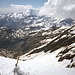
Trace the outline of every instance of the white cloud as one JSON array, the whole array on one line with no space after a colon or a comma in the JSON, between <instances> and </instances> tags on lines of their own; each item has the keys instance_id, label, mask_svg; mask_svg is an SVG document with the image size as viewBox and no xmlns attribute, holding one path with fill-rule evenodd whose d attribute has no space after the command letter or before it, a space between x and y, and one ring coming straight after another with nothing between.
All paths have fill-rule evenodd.
<instances>
[{"instance_id":1,"label":"white cloud","mask_svg":"<svg viewBox=\"0 0 75 75\"><path fill-rule=\"evenodd\" d=\"M30 9L36 9L34 8L30 5L25 6L27 5L16 5L18 4L14 5L16 4L12 4L7 8L0 8L0 13L4 13L17 12L25 12Z\"/></svg>"},{"instance_id":2,"label":"white cloud","mask_svg":"<svg viewBox=\"0 0 75 75\"><path fill-rule=\"evenodd\" d=\"M47 0L49 1L45 2L43 8L42 6L39 12L39 15L45 15L52 16L60 18L68 17L75 18L75 0Z\"/></svg>"},{"instance_id":3,"label":"white cloud","mask_svg":"<svg viewBox=\"0 0 75 75\"><path fill-rule=\"evenodd\" d=\"M24 11L28 9L31 9L34 8L30 5L24 6L26 5L19 5L11 4L11 7L19 11Z\"/></svg>"}]
</instances>

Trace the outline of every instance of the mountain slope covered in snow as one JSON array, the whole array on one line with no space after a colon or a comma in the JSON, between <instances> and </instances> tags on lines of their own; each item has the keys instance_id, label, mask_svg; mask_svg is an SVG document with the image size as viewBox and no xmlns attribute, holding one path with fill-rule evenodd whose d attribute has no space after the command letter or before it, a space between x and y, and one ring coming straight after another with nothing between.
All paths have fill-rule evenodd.
<instances>
[{"instance_id":1,"label":"mountain slope covered in snow","mask_svg":"<svg viewBox=\"0 0 75 75\"><path fill-rule=\"evenodd\" d=\"M0 66L0 74L3 75L15 75L13 74L18 75L42 75L40 74L45 75L74 75L75 73L75 69L73 68L65 68L65 65L70 62L68 60L62 61L64 62L60 62L56 61L59 59L54 57L57 55L57 54L61 49L58 51L56 51L52 53L45 53L43 52L32 55L33 56L35 56L35 58L27 59L29 60L23 61L19 60L18 65L16 68L15 65L17 61L17 60L7 58L3 57L0 57L0 63L1 61ZM23 58L22 56L21 59ZM15 69L15 74L14 72Z\"/></svg>"}]
</instances>

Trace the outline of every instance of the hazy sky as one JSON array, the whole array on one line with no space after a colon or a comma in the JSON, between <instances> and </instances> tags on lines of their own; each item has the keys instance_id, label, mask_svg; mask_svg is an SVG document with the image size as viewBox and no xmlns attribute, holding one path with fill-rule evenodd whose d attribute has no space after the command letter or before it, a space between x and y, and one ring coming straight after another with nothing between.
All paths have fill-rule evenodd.
<instances>
[{"instance_id":1,"label":"hazy sky","mask_svg":"<svg viewBox=\"0 0 75 75\"><path fill-rule=\"evenodd\" d=\"M36 8L39 7L43 6L45 1L46 2L49 0L0 0L0 8L4 7L2 8L10 6L12 4L25 5L31 5Z\"/></svg>"}]
</instances>

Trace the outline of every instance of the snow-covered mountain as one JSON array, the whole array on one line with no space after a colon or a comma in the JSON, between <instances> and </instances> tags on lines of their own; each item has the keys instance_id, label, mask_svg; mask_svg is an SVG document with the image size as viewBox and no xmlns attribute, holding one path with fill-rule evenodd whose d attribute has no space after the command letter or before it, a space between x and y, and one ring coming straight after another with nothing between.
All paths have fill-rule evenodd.
<instances>
[{"instance_id":1,"label":"snow-covered mountain","mask_svg":"<svg viewBox=\"0 0 75 75\"><path fill-rule=\"evenodd\" d=\"M21 37L21 39L23 35L24 36L28 34L28 33L37 32L43 29L44 30L50 29L51 28L55 26L59 27L62 26L69 26L73 24L75 24L75 20L70 18L62 19L54 18L54 17L40 16L36 13L38 13L38 11L30 9L31 10L26 11L26 13L22 12L16 12L12 13L2 14L0 16L0 27L1 31L3 27L4 30L8 30L13 31L12 36L14 36L16 38L17 37Z\"/></svg>"},{"instance_id":2,"label":"snow-covered mountain","mask_svg":"<svg viewBox=\"0 0 75 75\"><path fill-rule=\"evenodd\" d=\"M0 69L0 74L3 75L13 75L16 61L16 58L19 57L20 63L18 64L20 68L16 67L16 72L21 72L22 74L23 75L51 75L49 74L56 75L73 75L75 74L74 69L66 69L66 66L68 68L75 68L75 20L71 18L58 19L58 18L53 17L41 16L37 15L37 13L38 11L33 10L29 10L25 12L27 13L22 12L18 12L3 14L0 15L0 62L1 60ZM10 64L9 63L6 67L5 59L7 63L10 62L11 64L11 69L9 69ZM8 72L5 72L4 74L3 70L5 70L8 69ZM58 72L61 68L61 73L63 70L63 73L62 74ZM25 69L25 67L23 65L24 65L28 68ZM27 66L28 64L32 64L28 66ZM46 68L43 70L44 66ZM9 59L9 58L13 58L14 59ZM58 68L57 72L55 71ZM42 68L42 72L40 71ZM52 71L54 70L55 72ZM20 64L24 64L22 65ZM22 73L21 71L22 69ZM36 67L33 67L34 66ZM39 66L41 67L38 67ZM54 68L55 66L55 69ZM66 70L66 73L65 71ZM11 72L13 73L10 73Z\"/></svg>"},{"instance_id":3,"label":"snow-covered mountain","mask_svg":"<svg viewBox=\"0 0 75 75\"><path fill-rule=\"evenodd\" d=\"M33 10L32 9L27 11L25 12L27 13L21 12L16 12L12 13L2 14L0 16L0 26L5 26L14 27L14 29L16 25L17 28L21 28L23 26L27 27L25 26L29 27L32 26L30 27L35 27L40 26L38 27L45 28L43 27L47 28L51 27L51 26L59 24L57 25L70 25L74 23L75 21L75 20L74 20L70 18L68 18L60 20L56 18L48 17L44 16L40 16L36 13L39 11Z\"/></svg>"}]
</instances>

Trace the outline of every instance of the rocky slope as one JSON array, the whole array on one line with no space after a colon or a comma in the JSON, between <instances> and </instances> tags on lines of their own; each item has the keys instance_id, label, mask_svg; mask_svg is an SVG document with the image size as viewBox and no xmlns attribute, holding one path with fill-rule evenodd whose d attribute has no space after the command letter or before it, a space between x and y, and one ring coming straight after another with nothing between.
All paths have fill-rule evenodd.
<instances>
[{"instance_id":1,"label":"rocky slope","mask_svg":"<svg viewBox=\"0 0 75 75\"><path fill-rule=\"evenodd\" d=\"M58 62L65 60L70 60L70 64L66 66L69 67L75 67L75 25L73 26L71 26L66 28L62 28L62 27L55 30L51 32L52 33L48 35L51 36L48 38L52 40L46 44L46 45L41 48L37 48L31 51L30 51L28 55L29 55L43 51L46 52L50 51L49 52L51 53L55 51L60 49L62 50L55 56L60 58L59 59ZM62 48L63 48L65 49L61 49ZM46 33L45 35L47 35Z\"/></svg>"}]
</instances>

